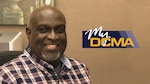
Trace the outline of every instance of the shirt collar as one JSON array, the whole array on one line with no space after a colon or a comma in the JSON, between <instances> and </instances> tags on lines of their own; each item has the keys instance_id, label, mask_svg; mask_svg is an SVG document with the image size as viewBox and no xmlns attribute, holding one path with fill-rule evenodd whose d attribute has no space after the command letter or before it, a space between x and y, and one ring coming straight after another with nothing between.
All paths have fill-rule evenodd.
<instances>
[{"instance_id":1,"label":"shirt collar","mask_svg":"<svg viewBox=\"0 0 150 84\"><path fill-rule=\"evenodd\" d=\"M60 59L63 64L69 69L71 69L72 66L70 61L66 56L62 56Z\"/></svg>"},{"instance_id":2,"label":"shirt collar","mask_svg":"<svg viewBox=\"0 0 150 84\"><path fill-rule=\"evenodd\" d=\"M41 64L41 61L43 61L42 64L43 65L48 64L48 63L40 59L37 58L37 57L32 51L30 47L31 46L27 46L27 47L24 51L25 54L29 57L30 56L33 60L34 61L40 64ZM64 55L62 56L61 56L60 60L64 66L65 66L69 69L71 69L72 66L70 61L69 58ZM43 64L43 63L44 63L45 64Z\"/></svg>"}]
</instances>

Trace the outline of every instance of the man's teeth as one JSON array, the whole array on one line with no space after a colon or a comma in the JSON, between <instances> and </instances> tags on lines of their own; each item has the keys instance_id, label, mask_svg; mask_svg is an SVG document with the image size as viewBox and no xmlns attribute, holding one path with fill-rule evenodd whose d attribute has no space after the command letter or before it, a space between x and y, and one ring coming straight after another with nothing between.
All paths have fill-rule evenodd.
<instances>
[{"instance_id":1,"label":"man's teeth","mask_svg":"<svg viewBox=\"0 0 150 84\"><path fill-rule=\"evenodd\" d=\"M56 49L57 45L47 45L47 48L51 50L52 50Z\"/></svg>"}]
</instances>

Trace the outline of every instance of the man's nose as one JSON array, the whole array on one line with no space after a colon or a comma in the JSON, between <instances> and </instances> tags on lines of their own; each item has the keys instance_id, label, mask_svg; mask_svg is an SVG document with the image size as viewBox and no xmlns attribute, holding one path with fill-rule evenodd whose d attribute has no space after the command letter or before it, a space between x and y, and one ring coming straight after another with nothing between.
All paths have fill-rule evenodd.
<instances>
[{"instance_id":1,"label":"man's nose","mask_svg":"<svg viewBox=\"0 0 150 84\"><path fill-rule=\"evenodd\" d=\"M55 40L57 40L59 37L57 33L53 30L50 32L49 31L48 38L48 39Z\"/></svg>"}]
</instances>

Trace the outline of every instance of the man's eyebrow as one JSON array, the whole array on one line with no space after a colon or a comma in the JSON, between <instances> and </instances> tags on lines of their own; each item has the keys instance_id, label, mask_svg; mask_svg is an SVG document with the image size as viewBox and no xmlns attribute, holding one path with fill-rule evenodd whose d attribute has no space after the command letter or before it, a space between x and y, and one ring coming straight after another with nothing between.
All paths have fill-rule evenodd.
<instances>
[{"instance_id":1,"label":"man's eyebrow","mask_svg":"<svg viewBox=\"0 0 150 84\"><path fill-rule=\"evenodd\" d=\"M56 27L64 26L65 27L67 25L63 24L60 24L55 26Z\"/></svg>"},{"instance_id":2,"label":"man's eyebrow","mask_svg":"<svg viewBox=\"0 0 150 84\"><path fill-rule=\"evenodd\" d=\"M43 26L47 27L49 26L44 24L40 24L35 27L37 28Z\"/></svg>"},{"instance_id":3,"label":"man's eyebrow","mask_svg":"<svg viewBox=\"0 0 150 84\"><path fill-rule=\"evenodd\" d=\"M38 24L36 27L37 30L38 28L43 26L44 27L49 28L53 28L52 26L45 24ZM64 27L65 29L66 25L64 24L57 24L59 25L55 25L54 28L61 27Z\"/></svg>"},{"instance_id":4,"label":"man's eyebrow","mask_svg":"<svg viewBox=\"0 0 150 84\"><path fill-rule=\"evenodd\" d=\"M60 25L61 26L65 26L65 24L59 24L58 27Z\"/></svg>"}]
</instances>

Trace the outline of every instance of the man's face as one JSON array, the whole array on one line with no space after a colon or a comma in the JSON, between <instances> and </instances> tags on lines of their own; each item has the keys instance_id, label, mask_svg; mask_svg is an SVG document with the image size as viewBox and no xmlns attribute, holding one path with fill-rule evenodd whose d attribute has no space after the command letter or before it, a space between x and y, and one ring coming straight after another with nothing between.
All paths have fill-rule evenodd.
<instances>
[{"instance_id":1,"label":"man's face","mask_svg":"<svg viewBox=\"0 0 150 84\"><path fill-rule=\"evenodd\" d=\"M63 54L66 48L67 42L65 27L65 20L58 14L52 13L54 12L44 11L46 12L42 12L36 15L38 16L34 18L32 28L31 28L28 30L26 30L30 32L28 33L27 31L27 35L29 40L30 46L33 52L40 58L48 62L50 62L54 61L59 60L59 59Z\"/></svg>"}]
</instances>

